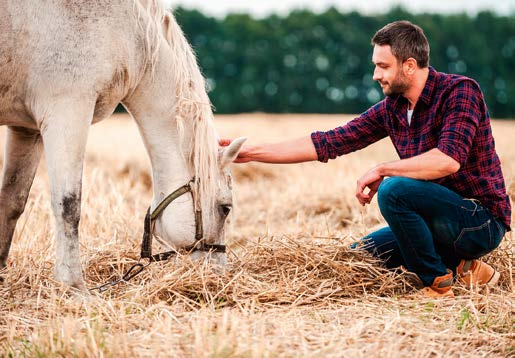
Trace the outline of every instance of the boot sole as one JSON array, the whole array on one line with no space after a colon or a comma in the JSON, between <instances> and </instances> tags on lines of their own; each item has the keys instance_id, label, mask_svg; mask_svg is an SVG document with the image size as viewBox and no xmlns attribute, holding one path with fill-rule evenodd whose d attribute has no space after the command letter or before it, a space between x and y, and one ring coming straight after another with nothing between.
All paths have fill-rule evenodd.
<instances>
[{"instance_id":1,"label":"boot sole","mask_svg":"<svg viewBox=\"0 0 515 358\"><path fill-rule=\"evenodd\" d=\"M487 286L492 287L496 285L499 280L500 276L500 272L496 271L495 271L493 275L490 279L486 284Z\"/></svg>"}]
</instances>

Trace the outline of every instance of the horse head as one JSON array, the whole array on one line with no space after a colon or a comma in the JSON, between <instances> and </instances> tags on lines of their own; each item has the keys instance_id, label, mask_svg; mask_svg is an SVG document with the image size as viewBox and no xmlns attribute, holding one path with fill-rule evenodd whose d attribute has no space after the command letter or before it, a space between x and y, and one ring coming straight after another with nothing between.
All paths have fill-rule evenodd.
<instances>
[{"instance_id":1,"label":"horse head","mask_svg":"<svg viewBox=\"0 0 515 358\"><path fill-rule=\"evenodd\" d=\"M225 224L233 206L233 197L232 178L230 170L230 165L237 156L246 138L237 138L226 147L219 148L217 159L217 169L214 176L209 178L211 187L215 189L211 198L207 200L199 200L199 187L195 179L173 191L150 210L146 218L144 238L142 248L142 256L157 260L163 259L178 252L191 253L193 259L208 257L214 262L222 266L226 263L225 247ZM151 239L154 234L163 245L173 248L172 251L151 255ZM209 192L204 191L204 196Z\"/></svg>"}]
</instances>

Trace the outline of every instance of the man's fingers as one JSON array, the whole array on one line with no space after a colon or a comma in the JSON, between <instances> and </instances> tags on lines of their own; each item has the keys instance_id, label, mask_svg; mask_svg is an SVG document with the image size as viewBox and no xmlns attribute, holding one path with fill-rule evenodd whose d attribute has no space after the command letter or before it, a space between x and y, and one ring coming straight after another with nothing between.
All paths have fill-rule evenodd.
<instances>
[{"instance_id":1,"label":"man's fingers","mask_svg":"<svg viewBox=\"0 0 515 358\"><path fill-rule=\"evenodd\" d=\"M368 195L363 192L358 192L356 195L356 197L361 204L364 205L368 202L369 198L368 199Z\"/></svg>"},{"instance_id":2,"label":"man's fingers","mask_svg":"<svg viewBox=\"0 0 515 358\"><path fill-rule=\"evenodd\" d=\"M374 196L377 192L377 190L371 189L370 186L365 185L358 182L356 190L356 197L362 206L363 205L370 204ZM367 187L370 189L367 194L365 191Z\"/></svg>"},{"instance_id":3,"label":"man's fingers","mask_svg":"<svg viewBox=\"0 0 515 358\"><path fill-rule=\"evenodd\" d=\"M365 185L359 181L357 183L356 192L356 196L358 196L362 193L363 193L366 186L367 185Z\"/></svg>"},{"instance_id":4,"label":"man's fingers","mask_svg":"<svg viewBox=\"0 0 515 358\"><path fill-rule=\"evenodd\" d=\"M233 141L230 139L219 139L218 143L219 143L220 146L227 146Z\"/></svg>"},{"instance_id":5,"label":"man's fingers","mask_svg":"<svg viewBox=\"0 0 515 358\"><path fill-rule=\"evenodd\" d=\"M364 192L364 190L366 186L362 183L359 180L357 183L356 191L355 195L358 200L360 203L360 204L364 206L366 204L366 200Z\"/></svg>"},{"instance_id":6,"label":"man's fingers","mask_svg":"<svg viewBox=\"0 0 515 358\"><path fill-rule=\"evenodd\" d=\"M364 206L365 204L369 203L369 200L367 196L365 195L363 195L359 197L358 200L360 203L360 204Z\"/></svg>"}]
</instances>

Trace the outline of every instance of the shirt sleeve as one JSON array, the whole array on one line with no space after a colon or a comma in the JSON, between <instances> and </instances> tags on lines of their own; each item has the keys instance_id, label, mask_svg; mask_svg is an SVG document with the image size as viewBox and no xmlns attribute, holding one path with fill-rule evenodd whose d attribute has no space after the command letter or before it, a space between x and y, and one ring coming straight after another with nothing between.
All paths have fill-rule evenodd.
<instances>
[{"instance_id":1,"label":"shirt sleeve","mask_svg":"<svg viewBox=\"0 0 515 358\"><path fill-rule=\"evenodd\" d=\"M481 116L480 104L484 103L481 92L478 85L474 81L466 80L459 83L451 92L448 99L444 105L447 106L444 117L440 136L437 148L445 154L456 160L462 166L466 164L470 150L472 144L479 126L479 120Z\"/></svg>"},{"instance_id":2,"label":"shirt sleeve","mask_svg":"<svg viewBox=\"0 0 515 358\"><path fill-rule=\"evenodd\" d=\"M330 159L334 159L339 156L364 148L373 143L387 136L387 132L384 125L385 117L387 115L385 105L385 100L377 104L356 118L344 125L325 132L318 131L311 134L311 138L315 147L319 161L326 162Z\"/></svg>"}]
</instances>

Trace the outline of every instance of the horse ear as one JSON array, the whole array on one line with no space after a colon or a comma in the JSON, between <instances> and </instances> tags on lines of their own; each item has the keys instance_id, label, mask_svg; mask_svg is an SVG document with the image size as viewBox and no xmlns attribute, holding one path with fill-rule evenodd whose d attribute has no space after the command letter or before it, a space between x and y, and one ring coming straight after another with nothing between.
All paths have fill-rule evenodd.
<instances>
[{"instance_id":1,"label":"horse ear","mask_svg":"<svg viewBox=\"0 0 515 358\"><path fill-rule=\"evenodd\" d=\"M222 148L221 158L221 167L223 168L232 163L237 156L247 138L245 137L241 137L234 139L227 147Z\"/></svg>"}]
</instances>

